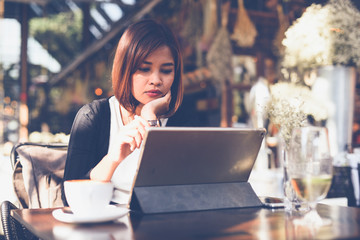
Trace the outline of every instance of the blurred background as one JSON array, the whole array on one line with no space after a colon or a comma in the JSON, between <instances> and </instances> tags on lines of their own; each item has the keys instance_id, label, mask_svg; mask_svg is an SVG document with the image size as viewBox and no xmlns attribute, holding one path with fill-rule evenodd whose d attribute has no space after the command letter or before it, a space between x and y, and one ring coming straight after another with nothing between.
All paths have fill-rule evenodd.
<instances>
[{"instance_id":1,"label":"blurred background","mask_svg":"<svg viewBox=\"0 0 360 240\"><path fill-rule=\"evenodd\" d=\"M1 184L0 199L15 199L12 189L12 170L9 158L11 149L16 144L22 142L67 143L73 119L79 108L92 100L111 96L111 66L117 42L128 25L142 18L154 18L169 25L177 35L183 52L185 97L181 108L168 122L175 126L220 127L263 127L267 129L267 136L261 148L250 181L258 195L282 197L282 154L292 128L305 120L309 124L329 127L335 166L346 166L347 176L340 176L348 183L351 169L349 158L355 159L356 168L360 162L360 82L359 78L360 56L360 0L144 0L0 0L0 180ZM336 189L349 189L341 182Z\"/></svg>"},{"instance_id":2,"label":"blurred background","mask_svg":"<svg viewBox=\"0 0 360 240\"><path fill-rule=\"evenodd\" d=\"M286 32L303 14L307 8L313 4L324 6L328 0L131 0L0 0L0 145L7 154L14 144L25 141L40 142L67 142L73 119L78 109L83 105L95 99L112 96L110 74L114 50L123 30L131 23L142 18L153 18L166 23L174 30L181 44L184 57L184 81L185 95L182 107L173 118L174 125L237 127L245 126L264 127L268 129L270 138L278 132L265 113L264 107L269 99L271 86L283 81L288 82L299 82L308 89L312 89L312 83L305 81L314 78L312 71L299 69L291 72L282 62L285 54L282 42ZM358 68L356 68L356 86L352 98L354 106L351 111L351 140L345 144L355 146L360 145L360 130L359 91ZM276 159L278 154L275 149L278 140L269 138L266 145L271 151L272 158ZM317 119L315 114L308 114L308 119L315 123L324 125L328 116ZM360 1L352 0L352 6L357 12L360 6ZM185 121L191 116L192 122ZM268 164L278 164L274 161Z\"/></svg>"}]
</instances>

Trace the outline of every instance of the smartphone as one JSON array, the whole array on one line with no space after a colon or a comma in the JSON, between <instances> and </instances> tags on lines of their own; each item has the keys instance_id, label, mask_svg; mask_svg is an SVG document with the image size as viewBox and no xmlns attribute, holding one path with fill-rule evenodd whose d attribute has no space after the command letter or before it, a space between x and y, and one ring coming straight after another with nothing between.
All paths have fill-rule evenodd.
<instances>
[{"instance_id":1,"label":"smartphone","mask_svg":"<svg viewBox=\"0 0 360 240\"><path fill-rule=\"evenodd\" d=\"M283 199L274 197L259 197L264 207L271 208L282 208L284 207L284 203Z\"/></svg>"}]
</instances>

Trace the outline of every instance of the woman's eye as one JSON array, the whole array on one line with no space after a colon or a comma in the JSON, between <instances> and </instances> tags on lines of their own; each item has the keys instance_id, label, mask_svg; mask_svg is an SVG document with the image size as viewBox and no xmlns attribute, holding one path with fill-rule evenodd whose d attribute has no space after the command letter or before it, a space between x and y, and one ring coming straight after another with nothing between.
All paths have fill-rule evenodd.
<instances>
[{"instance_id":1,"label":"woman's eye","mask_svg":"<svg viewBox=\"0 0 360 240\"><path fill-rule=\"evenodd\" d=\"M167 74L173 73L171 72L174 70L170 69L165 69L161 70L162 73Z\"/></svg>"},{"instance_id":2,"label":"woman's eye","mask_svg":"<svg viewBox=\"0 0 360 240\"><path fill-rule=\"evenodd\" d=\"M150 68L138 68L139 71L144 72L149 72L150 70Z\"/></svg>"}]
</instances>

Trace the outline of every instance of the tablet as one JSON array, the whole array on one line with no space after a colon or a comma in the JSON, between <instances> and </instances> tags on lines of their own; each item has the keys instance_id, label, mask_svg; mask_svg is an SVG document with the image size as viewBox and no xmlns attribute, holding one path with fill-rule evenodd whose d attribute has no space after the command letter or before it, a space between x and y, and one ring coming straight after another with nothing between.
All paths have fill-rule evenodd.
<instances>
[{"instance_id":1,"label":"tablet","mask_svg":"<svg viewBox=\"0 0 360 240\"><path fill-rule=\"evenodd\" d=\"M258 154L261 144L266 133L266 129L205 127L200 128L196 127L162 127L158 128L150 128L146 135L141 149L140 158L137 174L135 178L134 187L178 185L218 183L241 182L247 182L252 169Z\"/></svg>"}]
</instances>

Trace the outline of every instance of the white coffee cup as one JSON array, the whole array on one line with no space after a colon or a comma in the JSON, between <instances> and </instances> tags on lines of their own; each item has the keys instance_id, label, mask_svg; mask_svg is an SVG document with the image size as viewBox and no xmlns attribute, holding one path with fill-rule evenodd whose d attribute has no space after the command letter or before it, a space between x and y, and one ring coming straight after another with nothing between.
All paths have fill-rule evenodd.
<instances>
[{"instance_id":1,"label":"white coffee cup","mask_svg":"<svg viewBox=\"0 0 360 240\"><path fill-rule=\"evenodd\" d=\"M114 185L110 182L106 182L96 181L84 179L85 180L68 180L64 182L64 189L67 202L72 212L77 215L86 215L95 214L102 211L106 206L108 206L112 198Z\"/></svg>"}]
</instances>

